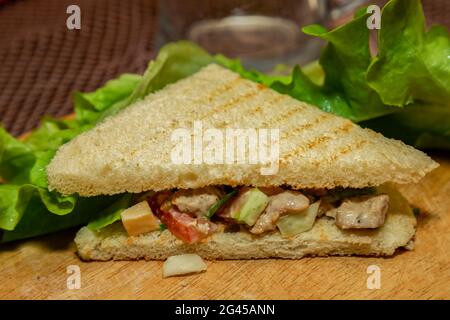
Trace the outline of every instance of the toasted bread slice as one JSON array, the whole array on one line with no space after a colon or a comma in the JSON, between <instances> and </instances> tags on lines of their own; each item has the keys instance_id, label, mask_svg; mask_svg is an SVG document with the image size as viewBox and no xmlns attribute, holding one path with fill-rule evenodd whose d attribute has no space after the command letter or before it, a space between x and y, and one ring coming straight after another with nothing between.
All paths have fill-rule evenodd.
<instances>
[{"instance_id":1,"label":"toasted bread slice","mask_svg":"<svg viewBox=\"0 0 450 320\"><path fill-rule=\"evenodd\" d=\"M363 255L386 256L391 255L400 247L410 246L415 232L416 220L407 202L399 192L389 187L383 187L379 190L390 195L390 205L385 224L380 229L345 231L340 229L334 224L334 220L326 217L319 218L311 230L300 234L292 238L283 238L278 231L260 236L253 235L246 231L232 232L222 232L214 234L204 242L196 244L186 244L172 235L169 230L157 231L133 237L129 237L119 222L97 232L84 227L78 232L75 240L79 256L84 260L128 260L143 259L152 260L165 259L170 256L185 253L196 253L207 259L244 259L283 258L296 259L306 256L353 255Z\"/></svg>"},{"instance_id":2,"label":"toasted bread slice","mask_svg":"<svg viewBox=\"0 0 450 320\"><path fill-rule=\"evenodd\" d=\"M368 129L364 129L348 120L323 111L286 95L279 94L271 89L243 78L228 69L212 64L191 76L150 95L61 147L47 169L49 187L65 194L77 193L82 196L107 195L126 192L137 193L149 190L160 190L174 188L198 188L210 185L241 185L268 186L289 185L295 188L319 188L376 186L389 181L400 183L415 182L439 165L423 153L399 141L388 139ZM170 135L178 128L192 129L194 121L201 121L204 128L264 128L280 130L279 170L276 175L262 175L260 164L178 164L171 161L172 140Z\"/></svg>"}]
</instances>

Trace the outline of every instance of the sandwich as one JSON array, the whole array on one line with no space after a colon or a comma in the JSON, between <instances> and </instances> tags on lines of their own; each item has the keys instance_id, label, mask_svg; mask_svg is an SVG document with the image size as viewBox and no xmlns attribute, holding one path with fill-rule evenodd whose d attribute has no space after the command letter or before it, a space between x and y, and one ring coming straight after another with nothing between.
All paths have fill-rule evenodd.
<instances>
[{"instance_id":1,"label":"sandwich","mask_svg":"<svg viewBox=\"0 0 450 320\"><path fill-rule=\"evenodd\" d=\"M416 219L408 203L395 188L396 184L415 183L439 165L423 153L399 141L387 138L369 129L365 129L350 121L275 91L264 85L251 81L224 67L211 63L197 72L146 96L60 147L46 169L49 189L65 195L77 194L82 197L127 194L130 200L125 209L109 216L109 225L103 228L81 227L75 238L78 254L84 260L105 260L164 259L177 254L195 253L206 259L220 259L301 258L305 256L355 255L392 256L398 248L412 249L415 232Z\"/></svg>"}]
</instances>

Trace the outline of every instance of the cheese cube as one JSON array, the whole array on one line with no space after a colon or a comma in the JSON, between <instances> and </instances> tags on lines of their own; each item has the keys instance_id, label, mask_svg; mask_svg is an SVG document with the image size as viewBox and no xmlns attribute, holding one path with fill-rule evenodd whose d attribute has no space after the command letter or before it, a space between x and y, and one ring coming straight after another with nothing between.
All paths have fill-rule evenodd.
<instances>
[{"instance_id":1,"label":"cheese cube","mask_svg":"<svg viewBox=\"0 0 450 320\"><path fill-rule=\"evenodd\" d=\"M160 228L160 222L154 215L147 201L143 201L125 210L121 214L121 218L123 225L127 232L131 236L135 236L144 233L156 230Z\"/></svg>"}]
</instances>

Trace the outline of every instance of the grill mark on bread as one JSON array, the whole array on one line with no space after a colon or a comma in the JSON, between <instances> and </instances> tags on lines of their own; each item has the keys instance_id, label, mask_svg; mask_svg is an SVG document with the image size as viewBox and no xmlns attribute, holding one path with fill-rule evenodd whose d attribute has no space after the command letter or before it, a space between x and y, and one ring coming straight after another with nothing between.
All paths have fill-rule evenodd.
<instances>
[{"instance_id":1,"label":"grill mark on bread","mask_svg":"<svg viewBox=\"0 0 450 320\"><path fill-rule=\"evenodd\" d=\"M311 149L316 148L320 145L327 141L331 140L336 135L340 134L344 135L349 133L355 127L351 121L345 121L345 123L337 128L330 132L330 135L322 135L317 137L298 147L287 153L284 157L280 159L280 162L286 162L290 158L297 155L302 151L310 150Z\"/></svg>"},{"instance_id":2,"label":"grill mark on bread","mask_svg":"<svg viewBox=\"0 0 450 320\"><path fill-rule=\"evenodd\" d=\"M261 84L257 84L257 88L256 91L251 91L247 93L242 96L234 97L222 105L216 107L214 110L210 110L205 114L199 118L203 120L211 114L213 114L226 111L227 107L229 111L232 108L237 106L240 101L245 98L251 98L269 88ZM275 103L279 103L279 101L283 100L288 96L284 95L275 95L267 102L270 104ZM257 106L248 112L245 113L252 115L252 113L256 114L261 111L261 106L259 103ZM219 128L223 128L227 126L227 121L222 121L216 124ZM169 129L175 129L179 124L173 124L169 126ZM198 102L199 103L203 102L200 99ZM225 108L223 111L219 109ZM232 82L236 80L235 78Z\"/></svg>"},{"instance_id":3,"label":"grill mark on bread","mask_svg":"<svg viewBox=\"0 0 450 320\"><path fill-rule=\"evenodd\" d=\"M325 162L333 162L344 155L358 150L368 143L368 141L363 139L361 140L360 140L355 143L352 142L342 147L332 154L331 156L324 160L318 161L313 161L312 164L316 166L320 166L319 165L324 163Z\"/></svg>"},{"instance_id":4,"label":"grill mark on bread","mask_svg":"<svg viewBox=\"0 0 450 320\"><path fill-rule=\"evenodd\" d=\"M289 110L285 113L283 113L279 116L275 118L271 121L270 122L271 127L275 127L278 124L282 122L288 118L301 111L305 110L306 107L303 105L294 105L294 108L293 108ZM264 126L268 126L269 122L265 121L261 124ZM285 99L288 97L284 95L283 94L283 98Z\"/></svg>"},{"instance_id":5,"label":"grill mark on bread","mask_svg":"<svg viewBox=\"0 0 450 320\"><path fill-rule=\"evenodd\" d=\"M247 117L259 116L257 115L261 113L263 106L260 104L258 104L247 112L245 109L241 110L243 114L244 112ZM277 103L281 100L285 98L281 96L276 95L278 96L272 96L270 100L266 103L270 104ZM215 125L222 129L222 128L226 127L229 123L229 121L225 120L223 120L213 124ZM258 128L263 128L260 124Z\"/></svg>"},{"instance_id":6,"label":"grill mark on bread","mask_svg":"<svg viewBox=\"0 0 450 320\"><path fill-rule=\"evenodd\" d=\"M219 87L214 89L208 96L201 100L206 101L210 102L215 98L220 95L229 91L238 85L243 79L243 78L239 76Z\"/></svg>"},{"instance_id":7,"label":"grill mark on bread","mask_svg":"<svg viewBox=\"0 0 450 320\"><path fill-rule=\"evenodd\" d=\"M329 161L334 161L340 157L344 156L344 155L353 151L355 151L361 148L366 144L369 142L366 140L360 140L360 141L345 146L340 149L330 157Z\"/></svg>"},{"instance_id":8,"label":"grill mark on bread","mask_svg":"<svg viewBox=\"0 0 450 320\"><path fill-rule=\"evenodd\" d=\"M247 112L245 113L249 116L254 116L258 115L261 111L262 107L261 104L259 104L255 107L251 109ZM271 98L267 103L268 104L278 103L286 98L286 96L281 96L277 95L277 96Z\"/></svg>"},{"instance_id":9,"label":"grill mark on bread","mask_svg":"<svg viewBox=\"0 0 450 320\"><path fill-rule=\"evenodd\" d=\"M200 117L200 120L205 120L205 119L210 117L214 114L228 110L237 106L237 105L245 100L252 98L256 96L265 90L267 90L267 87L263 86L257 86L256 90L253 90L246 93L245 94L234 97L225 103L209 110L208 112Z\"/></svg>"},{"instance_id":10,"label":"grill mark on bread","mask_svg":"<svg viewBox=\"0 0 450 320\"><path fill-rule=\"evenodd\" d=\"M285 139L290 137L295 134L303 131L319 124L320 123L325 121L326 120L331 120L335 118L330 114L328 113L321 115L313 120L307 123L294 128L292 130L286 131L282 134L281 139Z\"/></svg>"},{"instance_id":11,"label":"grill mark on bread","mask_svg":"<svg viewBox=\"0 0 450 320\"><path fill-rule=\"evenodd\" d=\"M260 90L264 90L268 88L268 87L263 84L259 83L257 83L257 88Z\"/></svg>"}]
</instances>

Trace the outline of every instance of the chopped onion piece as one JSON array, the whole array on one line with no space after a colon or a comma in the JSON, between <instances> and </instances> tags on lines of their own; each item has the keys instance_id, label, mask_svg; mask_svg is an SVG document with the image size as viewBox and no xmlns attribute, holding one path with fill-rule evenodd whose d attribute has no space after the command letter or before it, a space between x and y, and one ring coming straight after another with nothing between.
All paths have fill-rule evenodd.
<instances>
[{"instance_id":1,"label":"chopped onion piece","mask_svg":"<svg viewBox=\"0 0 450 320\"><path fill-rule=\"evenodd\" d=\"M303 232L309 231L313 226L315 222L320 204L320 200L310 205L307 209L306 209L298 213L283 216L277 221L277 226L280 232L283 237L290 237L295 236Z\"/></svg>"},{"instance_id":2,"label":"chopped onion piece","mask_svg":"<svg viewBox=\"0 0 450 320\"><path fill-rule=\"evenodd\" d=\"M172 256L167 259L164 263L163 268L163 276L164 278L172 276L183 275L187 274L198 273L206 270L207 266L205 262L203 261L201 257L195 254L184 254L182 255Z\"/></svg>"}]
</instances>

